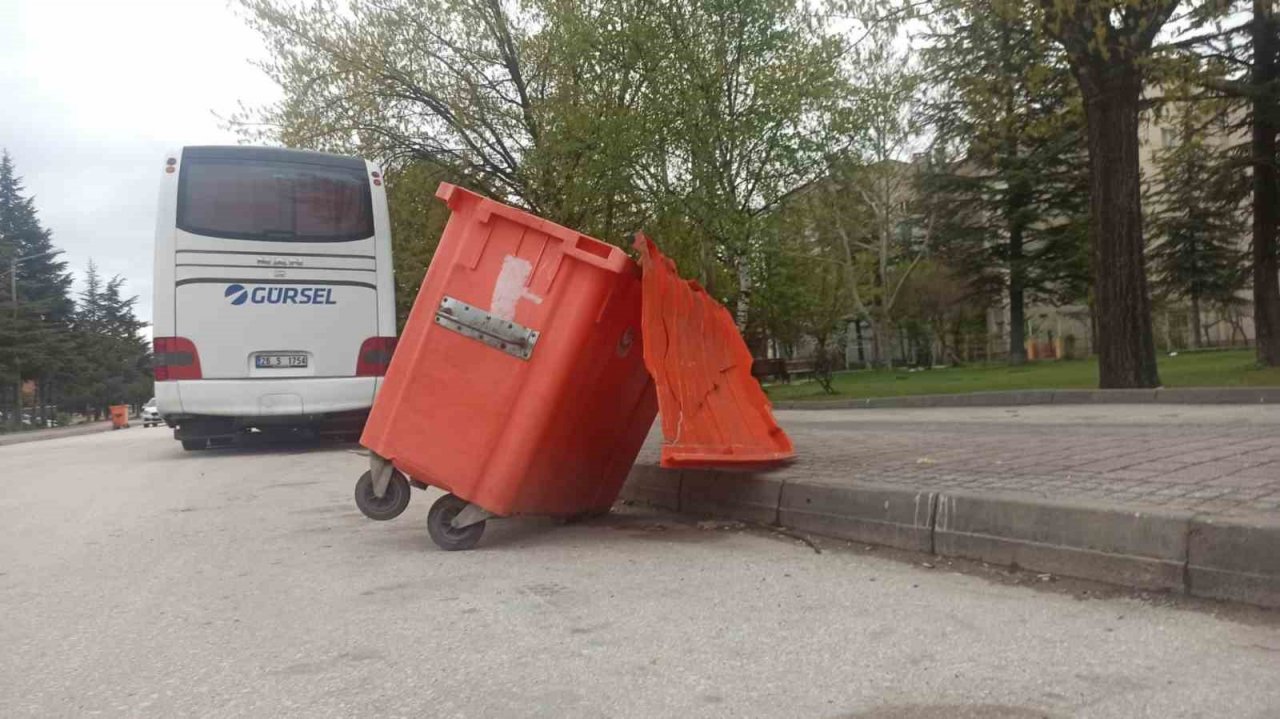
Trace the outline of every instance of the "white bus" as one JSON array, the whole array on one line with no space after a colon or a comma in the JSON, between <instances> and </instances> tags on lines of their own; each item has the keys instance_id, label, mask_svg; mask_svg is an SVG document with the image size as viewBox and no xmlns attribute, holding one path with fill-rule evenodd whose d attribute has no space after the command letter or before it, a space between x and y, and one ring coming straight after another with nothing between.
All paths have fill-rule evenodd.
<instances>
[{"instance_id":1,"label":"white bus","mask_svg":"<svg viewBox=\"0 0 1280 719\"><path fill-rule=\"evenodd\" d=\"M247 431L306 428L345 434L359 433L395 346L395 321L390 233L385 190L378 166L362 159L312 152L245 146L192 146L168 155L163 166L155 245L154 366L158 409L186 450L201 449Z\"/></svg>"}]
</instances>

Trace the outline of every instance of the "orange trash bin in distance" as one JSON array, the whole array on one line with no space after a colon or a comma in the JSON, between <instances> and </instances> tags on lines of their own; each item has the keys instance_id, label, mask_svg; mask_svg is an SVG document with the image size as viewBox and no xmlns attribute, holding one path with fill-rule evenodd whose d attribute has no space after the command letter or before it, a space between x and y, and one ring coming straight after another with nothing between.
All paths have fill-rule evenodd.
<instances>
[{"instance_id":1,"label":"orange trash bin in distance","mask_svg":"<svg viewBox=\"0 0 1280 719\"><path fill-rule=\"evenodd\" d=\"M113 405L109 407L111 420L113 425L113 429L128 428L128 405Z\"/></svg>"}]
</instances>

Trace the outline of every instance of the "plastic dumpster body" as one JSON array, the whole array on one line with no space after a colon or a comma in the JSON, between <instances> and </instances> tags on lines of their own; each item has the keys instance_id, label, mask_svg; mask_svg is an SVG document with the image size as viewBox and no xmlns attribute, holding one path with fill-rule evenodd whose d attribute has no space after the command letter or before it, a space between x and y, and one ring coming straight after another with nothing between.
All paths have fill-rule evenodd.
<instances>
[{"instance_id":1,"label":"plastic dumpster body","mask_svg":"<svg viewBox=\"0 0 1280 719\"><path fill-rule=\"evenodd\" d=\"M475 543L463 534L488 517L528 514L569 516L606 512L612 506L655 418L658 405L641 346L641 282L638 266L623 250L452 185L442 184L436 194L453 210L369 416L360 442L372 452L371 468L356 486L356 502L371 519L388 519L404 510L409 484L435 486L453 494L452 504L428 516L433 538L445 549L463 549Z\"/></svg>"},{"instance_id":2,"label":"plastic dumpster body","mask_svg":"<svg viewBox=\"0 0 1280 719\"><path fill-rule=\"evenodd\" d=\"M645 361L657 385L664 440L661 452L662 467L766 465L791 460L795 455L794 445L774 419L770 402L751 372L753 358L728 311L695 282L680 278L674 262L663 255L650 239L640 233L635 242L643 268L643 325Z\"/></svg>"},{"instance_id":3,"label":"plastic dumpster body","mask_svg":"<svg viewBox=\"0 0 1280 719\"><path fill-rule=\"evenodd\" d=\"M129 427L128 418L128 405L113 405L109 407L110 415L113 426L113 430Z\"/></svg>"}]
</instances>

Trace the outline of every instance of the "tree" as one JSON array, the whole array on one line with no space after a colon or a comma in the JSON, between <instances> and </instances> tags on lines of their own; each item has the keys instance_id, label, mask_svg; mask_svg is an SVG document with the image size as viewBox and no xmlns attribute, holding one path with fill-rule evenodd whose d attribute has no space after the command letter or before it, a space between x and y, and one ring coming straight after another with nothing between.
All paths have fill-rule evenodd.
<instances>
[{"instance_id":1,"label":"tree","mask_svg":"<svg viewBox=\"0 0 1280 719\"><path fill-rule=\"evenodd\" d=\"M782 199L820 174L833 112L847 99L843 40L816 23L807 3L794 0L689 0L656 4L631 0L540 0L522 5L498 0L336 1L299 6L280 0L243 0L252 24L263 34L273 58L263 66L285 93L279 105L237 115L235 121L252 136L263 133L288 145L363 153L397 168L416 162L467 180L479 190L619 245L642 224L656 232L668 254L695 273L718 299L736 301L740 325L749 319L753 259L765 242L762 220Z\"/></svg>"},{"instance_id":2,"label":"tree","mask_svg":"<svg viewBox=\"0 0 1280 719\"><path fill-rule=\"evenodd\" d=\"M1095 295L1100 388L1159 386L1144 256L1138 129L1144 62L1150 58L1154 39L1179 4L1176 0L1039 0L1045 30L1062 46L1083 96L1090 164L1090 224L1091 258Z\"/></svg>"},{"instance_id":3,"label":"tree","mask_svg":"<svg viewBox=\"0 0 1280 719\"><path fill-rule=\"evenodd\" d=\"M1029 299L1065 302L1082 300L1081 276L1088 271L1078 263L1086 237L1087 168L1083 151L1083 118L1077 93L1064 57L1045 34L1028 5L1010 0L936 0L930 13L922 64L934 88L926 107L938 148L954 148L955 161L931 161L920 192L948 205L937 225L937 247L951 256L953 266L975 280L975 288L990 278L1003 284L1010 308L1009 361L1014 364L1025 362L1025 305Z\"/></svg>"},{"instance_id":4,"label":"tree","mask_svg":"<svg viewBox=\"0 0 1280 719\"><path fill-rule=\"evenodd\" d=\"M1280 19L1276 15L1273 0L1253 0L1253 15L1250 25L1253 53L1250 86L1252 124L1251 131L1250 158L1252 169L1252 245L1255 321L1258 360L1266 366L1280 366L1280 265L1277 235L1280 222L1280 157L1277 153L1277 135L1280 131Z\"/></svg>"},{"instance_id":5,"label":"tree","mask_svg":"<svg viewBox=\"0 0 1280 719\"><path fill-rule=\"evenodd\" d=\"M97 416L103 413L108 405L120 403L141 403L152 395L152 386L149 347L139 332L147 325L137 319L134 310L137 296L125 297L122 293L124 278L116 276L104 282L91 259L86 270L85 288L80 294L74 318L74 356L81 358L70 374L67 397L70 404Z\"/></svg>"},{"instance_id":6,"label":"tree","mask_svg":"<svg viewBox=\"0 0 1280 719\"><path fill-rule=\"evenodd\" d=\"M0 272L8 305L0 320L0 368L9 378L8 386L13 387L13 420L20 423L22 412L22 383L28 379L40 380L56 368L62 357L54 350L70 316L72 307L68 294L71 281L64 262L57 259L50 232L40 225L33 198L26 196L10 155L5 151L0 154ZM17 297L11 296L10 259L29 258L17 266L16 277Z\"/></svg>"},{"instance_id":7,"label":"tree","mask_svg":"<svg viewBox=\"0 0 1280 719\"><path fill-rule=\"evenodd\" d=\"M1151 257L1156 291L1168 297L1184 299L1190 304L1191 347L1199 347L1203 339L1201 323L1202 307L1207 304L1231 305L1238 291L1244 288L1247 276L1246 256L1236 248L1244 230L1241 206L1244 190L1238 176L1224 167L1217 151L1210 147L1198 125L1198 116L1204 113L1195 106L1185 105L1177 110L1180 126L1177 144L1156 153L1156 177L1146 205L1150 219Z\"/></svg>"},{"instance_id":8,"label":"tree","mask_svg":"<svg viewBox=\"0 0 1280 719\"><path fill-rule=\"evenodd\" d=\"M961 364L961 351L966 327L985 324L985 312L991 299L976 291L973 283L960 272L940 261L931 258L922 262L906 283L902 292L902 315L913 320L930 346L926 354L930 357L929 366L939 361L955 365ZM932 345L936 345L937 353L932 352Z\"/></svg>"},{"instance_id":9,"label":"tree","mask_svg":"<svg viewBox=\"0 0 1280 719\"><path fill-rule=\"evenodd\" d=\"M396 288L395 292L398 324L402 329L411 309L442 234L450 213L447 207L435 197L435 192L441 182L466 182L452 175L448 170L423 161L404 164L385 173L391 229L393 262Z\"/></svg>"},{"instance_id":10,"label":"tree","mask_svg":"<svg viewBox=\"0 0 1280 719\"><path fill-rule=\"evenodd\" d=\"M1277 133L1280 129L1280 22L1275 13L1274 0L1227 0L1226 2L1197 4L1189 14L1177 41L1171 44L1172 54L1192 66L1191 78L1183 80L1188 101L1212 103L1221 109L1214 119L1245 136L1238 153L1224 164L1247 175L1251 186L1253 299L1257 354L1260 365L1280 366L1280 268L1277 263L1277 225L1280 221L1280 182L1277 178Z\"/></svg>"},{"instance_id":11,"label":"tree","mask_svg":"<svg viewBox=\"0 0 1280 719\"><path fill-rule=\"evenodd\" d=\"M892 347L899 298L905 284L927 253L929 228L920 237L909 209L913 203L914 175L916 169L912 165L894 160L884 160L868 166L837 167L825 189L830 208L829 220L838 238L855 315L870 322L872 337L872 364L892 367L894 354ZM860 214L865 220L855 220Z\"/></svg>"},{"instance_id":12,"label":"tree","mask_svg":"<svg viewBox=\"0 0 1280 719\"><path fill-rule=\"evenodd\" d=\"M913 159L922 128L918 111L920 75L895 48L891 36L878 34L868 46L859 50L858 61L865 83L857 99L860 121L849 130L848 153L833 152L828 158L825 177L814 184L809 205L815 225L822 227L830 247L844 268L847 291L851 301L850 314L869 323L872 337L872 364L893 365L892 341L898 298L905 282L926 254L934 220L930 212L921 217L917 183L919 166Z\"/></svg>"},{"instance_id":13,"label":"tree","mask_svg":"<svg viewBox=\"0 0 1280 719\"><path fill-rule=\"evenodd\" d=\"M529 82L530 73L520 52L526 33L523 16L513 16L510 6L486 0L428 0L424 2L377 2L324 0L304 5L273 0L243 0L250 24L261 33L272 56L261 67L283 89L284 99L276 105L235 117L242 126L293 146L346 152L357 151L386 161L421 160L454 166L486 182L485 190L524 201L534 209L541 204L522 161L539 140L537 97Z\"/></svg>"},{"instance_id":14,"label":"tree","mask_svg":"<svg viewBox=\"0 0 1280 719\"><path fill-rule=\"evenodd\" d=\"M659 40L649 51L662 59L656 66L643 103L653 141L641 146L636 182L656 204L673 203L690 220L699 248L725 261L736 280L736 320L745 330L750 310L752 256L759 252L761 218L775 210L784 198L813 181L823 172L822 158L831 148L834 117L847 95L840 61L847 49L843 40L820 29L804 3L793 0L687 0L657 4L650 10L658 25L644 35ZM706 267L705 257L695 266Z\"/></svg>"},{"instance_id":15,"label":"tree","mask_svg":"<svg viewBox=\"0 0 1280 719\"><path fill-rule=\"evenodd\" d=\"M810 348L813 352L814 376L827 392L831 392L830 381L832 371L843 362L841 342L849 317L849 300L843 263L831 253L827 233L814 223L815 215L807 205L808 198L802 195L792 198L768 218L764 228L768 238L753 262L753 322L746 334L749 339L768 337L787 357Z\"/></svg>"},{"instance_id":16,"label":"tree","mask_svg":"<svg viewBox=\"0 0 1280 719\"><path fill-rule=\"evenodd\" d=\"M262 34L271 55L262 68L283 90L284 99L274 106L239 112L232 120L248 137L270 139L291 146L360 154L378 159L391 169L413 162L444 169L478 190L553 220L619 243L636 227L628 164L635 159L634 140L644 137L635 110L655 64L646 28L636 25L650 7L625 0L517 3L499 0L348 0L325 0L304 6L284 0L242 0L250 24Z\"/></svg>"}]
</instances>

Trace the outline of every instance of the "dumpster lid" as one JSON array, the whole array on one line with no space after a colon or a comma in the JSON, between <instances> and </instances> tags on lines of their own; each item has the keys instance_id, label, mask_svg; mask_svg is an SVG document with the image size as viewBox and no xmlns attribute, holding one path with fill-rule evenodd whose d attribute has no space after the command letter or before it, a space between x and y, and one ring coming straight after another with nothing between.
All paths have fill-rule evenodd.
<instances>
[{"instance_id":1,"label":"dumpster lid","mask_svg":"<svg viewBox=\"0 0 1280 719\"><path fill-rule=\"evenodd\" d=\"M636 236L635 247L640 253L643 271L642 318L644 361L656 384L664 442L661 454L662 467L735 466L781 462L795 457L794 445L774 419L768 399L751 373L752 357L727 309L710 296L697 282L680 279L675 263L660 252L655 243L641 233Z\"/></svg>"}]
</instances>

